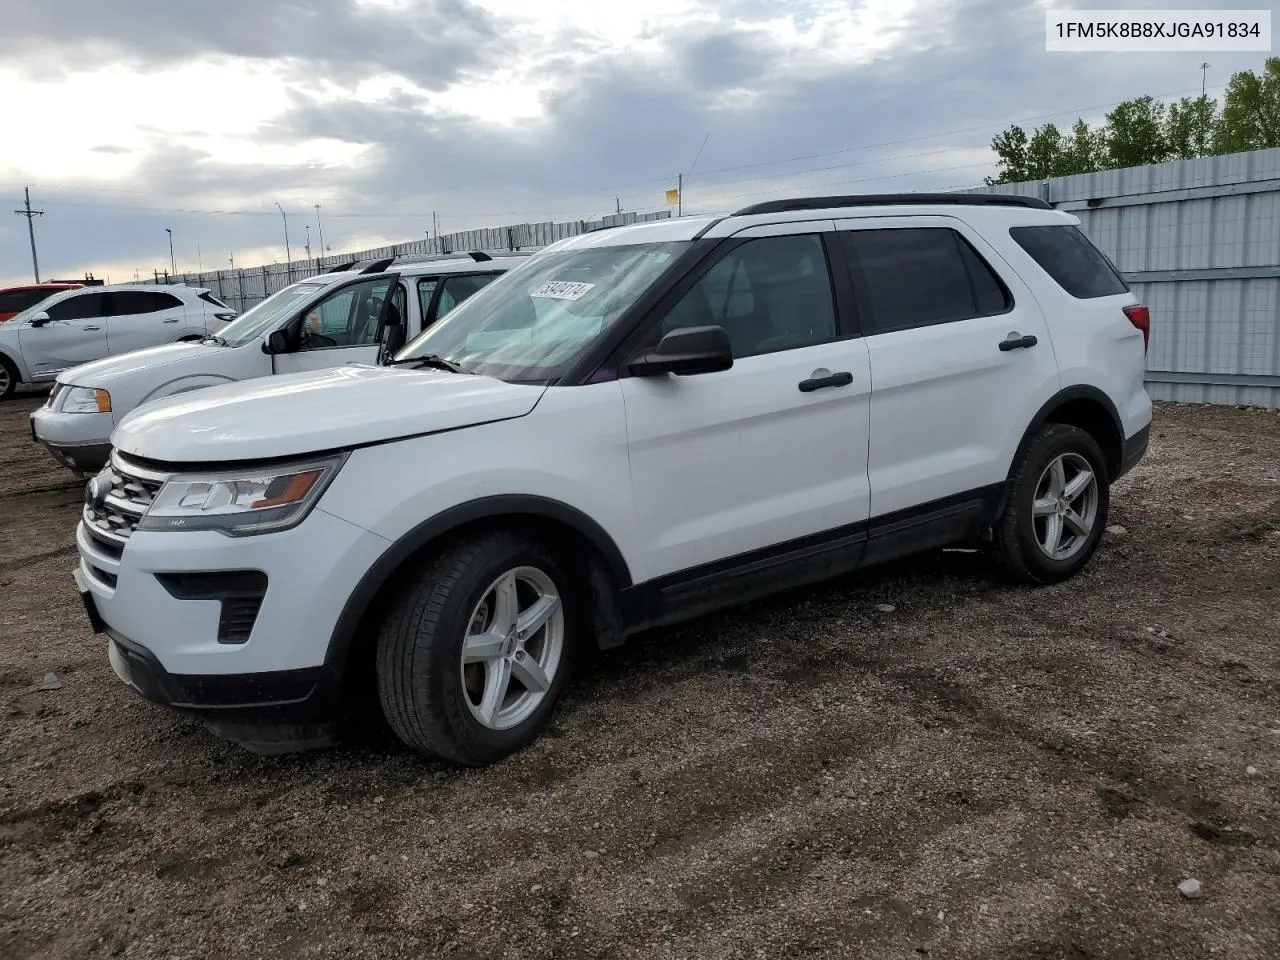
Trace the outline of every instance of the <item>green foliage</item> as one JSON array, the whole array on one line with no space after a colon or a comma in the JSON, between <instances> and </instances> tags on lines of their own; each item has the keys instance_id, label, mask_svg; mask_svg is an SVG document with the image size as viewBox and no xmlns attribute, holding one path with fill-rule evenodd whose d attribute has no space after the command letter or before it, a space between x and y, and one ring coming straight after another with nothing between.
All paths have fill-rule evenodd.
<instances>
[{"instance_id":1,"label":"green foliage","mask_svg":"<svg viewBox=\"0 0 1280 960\"><path fill-rule=\"evenodd\" d=\"M1019 126L1011 126L993 139L991 146L997 156L998 176L985 179L990 184L1035 180L1161 162L1166 160L1280 147L1280 57L1267 58L1260 72L1244 71L1232 75L1221 104L1209 97L1185 98L1168 105L1149 96L1119 103L1096 129L1080 118L1065 135L1051 122L1028 133Z\"/></svg>"}]
</instances>

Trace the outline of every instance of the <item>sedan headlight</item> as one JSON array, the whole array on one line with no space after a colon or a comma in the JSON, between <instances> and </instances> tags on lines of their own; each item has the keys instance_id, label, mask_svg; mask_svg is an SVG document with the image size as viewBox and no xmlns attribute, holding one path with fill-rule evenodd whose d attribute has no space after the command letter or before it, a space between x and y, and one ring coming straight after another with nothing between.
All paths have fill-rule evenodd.
<instances>
[{"instance_id":1,"label":"sedan headlight","mask_svg":"<svg viewBox=\"0 0 1280 960\"><path fill-rule=\"evenodd\" d=\"M110 393L103 389L73 386L67 389L65 399L62 403L61 411L65 413L106 413L112 411Z\"/></svg>"},{"instance_id":2,"label":"sedan headlight","mask_svg":"<svg viewBox=\"0 0 1280 960\"><path fill-rule=\"evenodd\" d=\"M346 458L345 455L307 462L247 469L231 473L182 476L167 480L136 528L140 531L172 531L215 530L230 536L243 536L283 530L299 524L318 500Z\"/></svg>"}]
</instances>

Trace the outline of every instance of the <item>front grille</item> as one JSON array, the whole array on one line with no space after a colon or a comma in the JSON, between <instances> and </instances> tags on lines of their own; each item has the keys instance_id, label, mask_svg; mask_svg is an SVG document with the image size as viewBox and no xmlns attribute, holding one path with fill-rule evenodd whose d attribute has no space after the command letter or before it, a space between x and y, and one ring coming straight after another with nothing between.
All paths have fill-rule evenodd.
<instances>
[{"instance_id":1,"label":"front grille","mask_svg":"<svg viewBox=\"0 0 1280 960\"><path fill-rule=\"evenodd\" d=\"M122 550L124 542L135 532L138 523L152 503L167 477L130 463L127 459L113 452L110 464L98 475L98 480L109 485L106 495L99 503L87 502L83 512L86 528L95 541L114 546L116 551Z\"/></svg>"}]
</instances>

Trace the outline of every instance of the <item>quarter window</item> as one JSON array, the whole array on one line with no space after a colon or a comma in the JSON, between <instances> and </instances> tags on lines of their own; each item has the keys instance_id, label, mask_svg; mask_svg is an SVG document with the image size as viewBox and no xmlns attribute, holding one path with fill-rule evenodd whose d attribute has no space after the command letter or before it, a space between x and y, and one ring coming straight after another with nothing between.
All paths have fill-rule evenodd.
<instances>
[{"instance_id":1,"label":"quarter window","mask_svg":"<svg viewBox=\"0 0 1280 960\"><path fill-rule=\"evenodd\" d=\"M1129 288L1110 260L1073 224L1029 226L1010 228L1010 235L1062 289L1074 298L1087 299L1111 296L1127 293Z\"/></svg>"},{"instance_id":2,"label":"quarter window","mask_svg":"<svg viewBox=\"0 0 1280 960\"><path fill-rule=\"evenodd\" d=\"M663 332L676 328L709 325L722 326L727 332L735 359L804 347L834 340L837 332L833 295L823 242L817 234L754 238L734 247L679 299L663 319Z\"/></svg>"},{"instance_id":3,"label":"quarter window","mask_svg":"<svg viewBox=\"0 0 1280 960\"><path fill-rule=\"evenodd\" d=\"M1013 298L993 270L957 231L943 227L876 229L841 232L841 239L851 267L865 315L861 317L865 333L874 334L1000 314L1011 308Z\"/></svg>"},{"instance_id":4,"label":"quarter window","mask_svg":"<svg viewBox=\"0 0 1280 960\"><path fill-rule=\"evenodd\" d=\"M437 319L443 317L455 307L470 297L496 278L496 274L478 275L446 277L443 281L443 285L437 307Z\"/></svg>"}]
</instances>

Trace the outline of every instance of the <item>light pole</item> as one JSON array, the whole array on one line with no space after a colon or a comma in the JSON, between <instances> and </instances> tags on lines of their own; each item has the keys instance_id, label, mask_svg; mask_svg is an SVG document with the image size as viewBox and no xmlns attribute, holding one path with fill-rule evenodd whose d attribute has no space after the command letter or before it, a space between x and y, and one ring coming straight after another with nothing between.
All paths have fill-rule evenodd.
<instances>
[{"instance_id":1,"label":"light pole","mask_svg":"<svg viewBox=\"0 0 1280 960\"><path fill-rule=\"evenodd\" d=\"M326 250L324 242L320 216L320 206L317 202L314 206L316 213L317 225L321 257L322 259L325 254Z\"/></svg>"},{"instance_id":2,"label":"light pole","mask_svg":"<svg viewBox=\"0 0 1280 960\"><path fill-rule=\"evenodd\" d=\"M273 202L281 212L284 228L284 233L286 245L287 270L289 282L292 282L291 269L291 254L289 242L287 222L287 217L283 208L278 202Z\"/></svg>"},{"instance_id":3,"label":"light pole","mask_svg":"<svg viewBox=\"0 0 1280 960\"><path fill-rule=\"evenodd\" d=\"M174 258L172 228L165 228L168 235L169 248L171 257L171 275L176 275L176 262Z\"/></svg>"}]
</instances>

